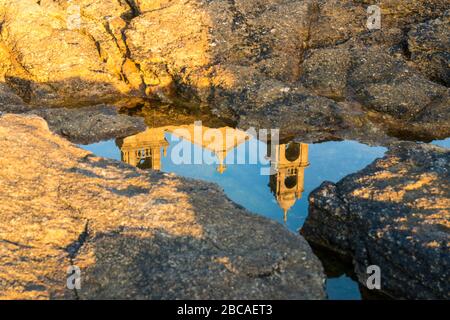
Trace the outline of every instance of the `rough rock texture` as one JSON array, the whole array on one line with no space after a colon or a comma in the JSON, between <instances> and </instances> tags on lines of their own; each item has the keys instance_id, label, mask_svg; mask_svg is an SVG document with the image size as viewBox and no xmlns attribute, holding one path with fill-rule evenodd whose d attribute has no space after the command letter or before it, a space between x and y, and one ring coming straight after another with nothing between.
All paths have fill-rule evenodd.
<instances>
[{"instance_id":1,"label":"rough rock texture","mask_svg":"<svg viewBox=\"0 0 450 320\"><path fill-rule=\"evenodd\" d=\"M439 82L450 87L450 9L440 18L423 23L416 26L408 33L408 48L411 53L411 57L417 67L432 80Z\"/></svg>"},{"instance_id":2,"label":"rough rock texture","mask_svg":"<svg viewBox=\"0 0 450 320\"><path fill-rule=\"evenodd\" d=\"M137 117L133 117L119 113L119 108L111 105L99 105L77 108L55 108L31 107L26 104L7 87L0 84L0 114L5 113L22 114L26 113L38 115L45 119L48 123L52 131L63 136L72 142L86 144L119 137L124 137L144 131L146 127L144 119Z\"/></svg>"},{"instance_id":3,"label":"rough rock texture","mask_svg":"<svg viewBox=\"0 0 450 320\"><path fill-rule=\"evenodd\" d=\"M135 84L129 79L134 79L133 72L125 72L124 68L132 69L132 62L128 63L126 47L122 40L121 31L126 25L126 18L131 16L131 8L123 1L64 1L44 0L40 1L28 0L0 0L1 28L0 57L8 63L0 73L4 78L6 83L18 93L26 103L51 105L92 104L115 99L122 94L134 92L139 84ZM78 5L83 8L79 11L83 17L78 28L74 20Z\"/></svg>"},{"instance_id":4,"label":"rough rock texture","mask_svg":"<svg viewBox=\"0 0 450 320\"><path fill-rule=\"evenodd\" d=\"M282 139L294 138L306 142L313 142L338 139L347 139L358 140L365 143L388 144L395 139L388 136L382 128L369 120L363 108L358 103L347 103L337 102L327 98L315 95L302 87L286 87L279 83L268 82L266 87L260 89L257 103L251 112L241 112L237 126L244 129L251 127L263 129L274 128L279 128Z\"/></svg>"},{"instance_id":5,"label":"rough rock texture","mask_svg":"<svg viewBox=\"0 0 450 320\"><path fill-rule=\"evenodd\" d=\"M216 185L176 177L172 175L140 171L125 164L95 157L50 132L44 120L35 116L4 115L0 117L0 270L0 298L83 299L123 298L140 299L234 299L320 299L325 297L323 269L304 238L289 232L277 223L249 213L226 198ZM82 288L74 292L66 289L66 269L73 264L81 268Z\"/></svg>"},{"instance_id":6,"label":"rough rock texture","mask_svg":"<svg viewBox=\"0 0 450 320\"><path fill-rule=\"evenodd\" d=\"M356 101L366 110L370 110L369 116L375 123L380 123L389 130L398 135L413 134L425 140L429 137L444 138L450 135L450 89L429 80L424 76L418 74L401 59L394 58L383 50L376 47L364 48L357 44L350 42L344 45L329 49L311 50L305 58L302 80L306 87L321 95L340 100L350 97Z\"/></svg>"},{"instance_id":7,"label":"rough rock texture","mask_svg":"<svg viewBox=\"0 0 450 320\"><path fill-rule=\"evenodd\" d=\"M21 113L32 110L31 109L31 108L25 105L21 98L12 92L12 90L4 84L0 83L0 112L4 112Z\"/></svg>"},{"instance_id":8,"label":"rough rock texture","mask_svg":"<svg viewBox=\"0 0 450 320\"><path fill-rule=\"evenodd\" d=\"M143 118L133 117L120 114L114 106L101 105L97 106L72 109L62 108L40 109L29 112L35 114L45 119L48 123L50 130L65 137L73 142L87 144L99 141L104 140L133 135L145 130L146 126Z\"/></svg>"},{"instance_id":9,"label":"rough rock texture","mask_svg":"<svg viewBox=\"0 0 450 320\"><path fill-rule=\"evenodd\" d=\"M27 103L47 106L92 105L126 96L152 97L168 102L210 106L216 114L238 122L243 126L266 119L275 126L281 126L292 109L295 116L306 120L298 125L311 126L314 117L323 120L314 122L315 128L334 134L352 126L367 136L381 127L401 135L419 133L426 138L438 138L450 135L447 80L449 46L448 41L448 0L378 0L382 13L382 30L370 32L366 26L368 16L366 9L373 1L333 0L193 0L151 0L117 1L95 0L22 0L18 1L0 0L0 79ZM79 25L74 25L74 14L80 11ZM353 112L360 113L354 122ZM433 130L431 125L434 121L438 126Z\"/></svg>"},{"instance_id":10,"label":"rough rock texture","mask_svg":"<svg viewBox=\"0 0 450 320\"><path fill-rule=\"evenodd\" d=\"M361 283L365 286L367 277L366 268L371 265L378 265L381 269L381 290L395 298L426 299L435 298L450 299L450 186L450 150L426 144L401 143L392 148L385 157L376 161L360 172L347 177L336 184L326 182L310 195L310 203L309 216L301 232L308 240L353 258L355 269Z\"/></svg>"}]
</instances>

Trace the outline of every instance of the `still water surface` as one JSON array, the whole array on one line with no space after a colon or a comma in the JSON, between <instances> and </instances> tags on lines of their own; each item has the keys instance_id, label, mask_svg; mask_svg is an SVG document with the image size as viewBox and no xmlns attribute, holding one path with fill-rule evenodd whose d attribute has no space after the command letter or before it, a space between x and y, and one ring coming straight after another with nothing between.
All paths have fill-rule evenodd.
<instances>
[{"instance_id":1,"label":"still water surface","mask_svg":"<svg viewBox=\"0 0 450 320\"><path fill-rule=\"evenodd\" d=\"M205 143L189 136L189 131L181 134L178 129L192 128L192 126L169 126L159 127L154 125L143 133L122 139L112 140L81 146L99 156L126 162L142 169L152 169L216 183L222 187L229 198L251 211L277 221L293 232L298 232L304 223L308 213L308 195L324 181L336 182L349 174L359 171L378 158L383 156L386 151L384 147L372 147L353 141L328 142L313 144L306 144L298 142L290 142L277 145L268 153L266 143L251 136L246 138L242 132L231 128L232 143L228 144L225 139L219 143ZM351 269L329 254L317 251L327 274L327 292L330 299L361 299L362 295L357 282L352 279ZM194 164L195 154L208 153L215 163L209 164ZM258 155L265 154L257 164L249 164L249 151L256 143ZM434 141L433 144L450 149L450 138L444 140ZM245 164L235 164L239 155L244 155ZM262 174L262 168L272 168L271 176ZM185 163L180 164L181 153ZM225 128L221 128L222 132L226 137ZM184 151L180 152L180 141Z\"/></svg>"},{"instance_id":2,"label":"still water surface","mask_svg":"<svg viewBox=\"0 0 450 320\"><path fill-rule=\"evenodd\" d=\"M376 159L383 156L386 150L382 147L372 147L353 141L329 142L314 144L306 144L295 142L280 144L275 147L275 155L270 157L271 161L267 163L249 164L232 164L237 161L229 161L241 151L248 157L250 146L256 142L260 150L267 150L266 144L254 138L242 139L237 138L235 143L222 148L207 146L176 132L174 126L149 129L145 132L128 138L113 140L82 146L83 148L103 157L124 161L144 169L149 168L174 173L178 175L217 183L222 187L229 198L251 211L277 221L293 232L298 232L304 223L308 213L308 195L324 181L336 182L348 175L362 169ZM361 295L357 282L344 273L339 274L333 273L333 275L328 274L327 292L330 299L361 299ZM189 148L191 159L198 152L207 151L217 158L214 164L179 164L176 158L179 154L180 141L184 144L182 148ZM271 176L261 174L261 168L274 167L279 172Z\"/></svg>"}]
</instances>

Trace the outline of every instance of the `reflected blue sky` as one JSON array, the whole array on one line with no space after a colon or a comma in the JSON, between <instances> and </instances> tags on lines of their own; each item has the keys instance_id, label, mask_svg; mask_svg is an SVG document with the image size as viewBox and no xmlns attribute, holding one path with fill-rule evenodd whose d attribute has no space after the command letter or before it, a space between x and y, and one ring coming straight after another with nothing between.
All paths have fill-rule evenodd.
<instances>
[{"instance_id":1,"label":"reflected blue sky","mask_svg":"<svg viewBox=\"0 0 450 320\"><path fill-rule=\"evenodd\" d=\"M229 198L251 211L277 221L284 225L284 215L269 187L269 176L261 175L262 164L230 164L224 173L220 174L216 169L216 165L206 165L174 164L171 159L171 155L178 139L166 132L166 139L170 143L166 156L162 158L162 171L174 173L181 176L203 180L216 183L222 187ZM327 142L309 145L309 166L305 169L304 180L304 191L302 196L289 211L286 227L294 233L303 225L308 213L308 195L324 181L336 182L348 175L362 169L376 159L383 156L386 150L382 147L372 147L353 141L343 141L339 142ZM357 283L346 276L328 279L327 292L331 299L361 299ZM99 156L121 160L121 153L114 140L81 146ZM188 142L192 150L191 154L201 151L201 147ZM237 148L244 148L248 151L249 141ZM260 146L265 148L264 142L258 142ZM228 154L227 159L232 155Z\"/></svg>"},{"instance_id":2,"label":"reflected blue sky","mask_svg":"<svg viewBox=\"0 0 450 320\"><path fill-rule=\"evenodd\" d=\"M168 150L168 157L164 157L162 163L162 171L175 173L182 176L214 182L221 186L229 198L251 211L283 223L284 217L283 211L278 205L269 187L269 176L260 175L262 165L228 165L227 169L223 174L217 173L215 165L175 165L170 159L173 143ZM296 232L303 224L307 215L308 203L307 199L310 192L319 186L324 180L336 182L347 175L365 167L378 157L382 157L386 149L381 147L371 147L352 141L345 141L341 142L329 142L309 145L309 158L310 166L305 169L305 179L303 196L296 203L289 212L287 226L290 230ZM168 142L172 141L171 135L167 133ZM194 150L201 147L193 145ZM247 151L249 142L245 146Z\"/></svg>"},{"instance_id":3,"label":"reflected blue sky","mask_svg":"<svg viewBox=\"0 0 450 320\"><path fill-rule=\"evenodd\" d=\"M446 138L448 139L441 140L437 140L432 142L434 144L442 147L449 148L450 148L450 138Z\"/></svg>"},{"instance_id":4,"label":"reflected blue sky","mask_svg":"<svg viewBox=\"0 0 450 320\"><path fill-rule=\"evenodd\" d=\"M247 164L231 164L227 166L227 170L222 174L217 171L215 165L174 164L170 156L177 140L168 132L165 137L171 143L168 149L167 156L162 158L162 171L175 173L178 175L217 183L222 187L229 198L251 211L283 223L283 212L277 203L269 187L269 177L261 174L261 168L268 166ZM348 175L362 169L375 159L383 156L386 150L382 147L372 147L353 141L343 141L339 142L327 142L309 145L309 159L310 165L305 170L305 179L303 196L295 204L289 212L287 224L288 229L295 232L302 226L307 215L309 193L326 181L336 182ZM83 148L99 156L117 160L121 159L120 149L116 145L115 140L111 140L84 146ZM189 144L192 149L191 154L202 151L201 146ZM247 142L241 147L248 151L249 147Z\"/></svg>"}]
</instances>

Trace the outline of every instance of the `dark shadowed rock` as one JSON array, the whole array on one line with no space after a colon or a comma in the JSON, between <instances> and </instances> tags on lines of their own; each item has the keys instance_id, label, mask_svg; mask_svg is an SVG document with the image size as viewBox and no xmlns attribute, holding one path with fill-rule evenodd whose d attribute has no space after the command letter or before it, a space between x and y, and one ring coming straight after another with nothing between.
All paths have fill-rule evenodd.
<instances>
[{"instance_id":1,"label":"dark shadowed rock","mask_svg":"<svg viewBox=\"0 0 450 320\"><path fill-rule=\"evenodd\" d=\"M281 83L269 82L255 93L256 104L253 109L248 111L242 111L239 117L238 126L245 130L249 128L266 129L280 129L281 139L294 138L309 142L339 139L356 139L370 143L386 144L391 139L375 125L369 121L363 109L357 104L338 102L328 98L315 95L303 87L299 86L286 86Z\"/></svg>"},{"instance_id":2,"label":"dark shadowed rock","mask_svg":"<svg viewBox=\"0 0 450 320\"><path fill-rule=\"evenodd\" d=\"M301 236L291 233L278 223L250 213L227 198L217 185L154 172L145 172L120 162L98 158L50 132L44 120L35 116L3 115L0 119L0 258L0 298L7 299L287 299L325 299L323 269L308 244ZM66 288L67 267L77 265L82 271L82 287L75 292Z\"/></svg>"},{"instance_id":3,"label":"dark shadowed rock","mask_svg":"<svg viewBox=\"0 0 450 320\"><path fill-rule=\"evenodd\" d=\"M411 58L420 71L427 75L431 79L450 87L450 9L440 18L423 23L416 26L408 33L408 48L411 53Z\"/></svg>"},{"instance_id":4,"label":"dark shadowed rock","mask_svg":"<svg viewBox=\"0 0 450 320\"><path fill-rule=\"evenodd\" d=\"M47 121L51 130L56 133L61 135L73 142L86 144L119 137L124 137L138 133L145 130L146 126L142 118L123 115L118 113L116 107L105 105L96 106L72 109L64 108L38 109L31 112L31 114L39 115Z\"/></svg>"},{"instance_id":5,"label":"dark shadowed rock","mask_svg":"<svg viewBox=\"0 0 450 320\"><path fill-rule=\"evenodd\" d=\"M304 73L301 79L302 83L316 94L339 100L356 101L369 119L397 136L415 136L421 139L444 138L450 135L450 92L448 88L429 80L408 66L403 58L395 58L389 54L381 47L363 47L357 43L349 43L338 47L330 49L319 49L310 51L303 64Z\"/></svg>"},{"instance_id":6,"label":"dark shadowed rock","mask_svg":"<svg viewBox=\"0 0 450 320\"><path fill-rule=\"evenodd\" d=\"M424 299L448 299L450 291L450 186L450 150L425 144L401 143L391 148L385 157L376 161L360 172L347 177L336 184L326 182L311 194L309 214L301 233L310 241L353 258L355 270L362 285L366 284L368 265L378 265L381 269L381 290L395 298Z\"/></svg>"},{"instance_id":7,"label":"dark shadowed rock","mask_svg":"<svg viewBox=\"0 0 450 320\"><path fill-rule=\"evenodd\" d=\"M28 106L26 106L20 97L15 94L9 87L2 83L0 83L0 112L9 113L23 113L32 109Z\"/></svg>"}]
</instances>

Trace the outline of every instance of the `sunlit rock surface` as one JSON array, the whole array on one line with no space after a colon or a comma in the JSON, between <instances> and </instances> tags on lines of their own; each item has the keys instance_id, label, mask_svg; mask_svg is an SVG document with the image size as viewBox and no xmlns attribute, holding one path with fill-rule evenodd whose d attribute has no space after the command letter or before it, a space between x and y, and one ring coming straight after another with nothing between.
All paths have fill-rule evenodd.
<instances>
[{"instance_id":1,"label":"sunlit rock surface","mask_svg":"<svg viewBox=\"0 0 450 320\"><path fill-rule=\"evenodd\" d=\"M382 29L370 31L366 26L370 1L306 0L241 0L225 1L143 0L135 1L77 0L70 1L0 0L0 79L28 104L51 106L95 105L124 97L152 97L166 102L183 103L193 106L208 105L217 115L237 121L243 126L266 119L274 126L280 126L290 110L308 126L315 119L314 128L333 133L349 127L357 128L367 136L381 127L401 137L411 133L422 139L439 138L449 135L448 87L448 20L446 0L399 0L379 1L382 17ZM73 19L79 11L80 19Z\"/></svg>"},{"instance_id":2,"label":"sunlit rock surface","mask_svg":"<svg viewBox=\"0 0 450 320\"><path fill-rule=\"evenodd\" d=\"M25 102L35 104L65 105L72 104L89 104L102 102L133 91L138 84L134 84L126 78L134 79L133 75L123 69L128 66L126 48L121 37L121 31L126 25L126 19L131 13L130 7L121 1L60 1L44 0L40 1L28 0L13 1L9 0L0 0L1 34L0 56L7 61L4 69L0 72L8 85L18 92ZM79 28L73 19L76 13L74 5L82 7Z\"/></svg>"},{"instance_id":3,"label":"sunlit rock surface","mask_svg":"<svg viewBox=\"0 0 450 320\"><path fill-rule=\"evenodd\" d=\"M50 132L44 120L34 116L0 115L0 269L0 298L13 299L92 299L115 298L148 299L233 299L321 299L325 297L323 268L303 238L291 233L276 223L249 213L226 198L216 185L176 177L172 175L141 171L125 164L95 157ZM77 265L82 271L81 289L76 292L66 289L66 270L71 265Z\"/></svg>"},{"instance_id":4,"label":"sunlit rock surface","mask_svg":"<svg viewBox=\"0 0 450 320\"><path fill-rule=\"evenodd\" d=\"M361 283L366 286L367 266L376 265L381 268L381 290L396 298L423 299L448 299L450 291L450 187L450 150L426 144L403 143L392 148L385 157L377 161L358 173L348 176L336 184L326 182L310 195L309 215L301 232L308 240L353 258L356 272Z\"/></svg>"}]
</instances>

